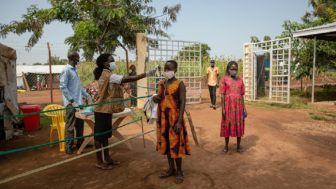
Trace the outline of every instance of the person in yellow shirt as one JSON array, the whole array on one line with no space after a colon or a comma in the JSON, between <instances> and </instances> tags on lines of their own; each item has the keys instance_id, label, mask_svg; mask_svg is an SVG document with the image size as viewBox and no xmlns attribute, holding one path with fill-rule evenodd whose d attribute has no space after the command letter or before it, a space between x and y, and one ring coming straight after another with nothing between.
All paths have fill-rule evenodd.
<instances>
[{"instance_id":1,"label":"person in yellow shirt","mask_svg":"<svg viewBox=\"0 0 336 189\"><path fill-rule=\"evenodd\" d=\"M210 108L216 109L216 88L220 87L219 86L219 68L214 66L215 65L215 61L213 60L212 59L210 63L211 65L211 66L207 68L207 73L206 77L205 86L208 86L210 94L211 99L211 103Z\"/></svg>"}]
</instances>

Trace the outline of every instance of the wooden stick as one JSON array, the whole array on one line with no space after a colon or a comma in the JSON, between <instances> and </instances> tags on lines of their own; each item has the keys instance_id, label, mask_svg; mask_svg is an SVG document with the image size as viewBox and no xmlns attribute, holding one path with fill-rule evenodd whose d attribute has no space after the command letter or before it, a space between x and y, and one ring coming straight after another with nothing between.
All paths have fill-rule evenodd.
<instances>
[{"instance_id":1,"label":"wooden stick","mask_svg":"<svg viewBox=\"0 0 336 189\"><path fill-rule=\"evenodd\" d=\"M200 146L198 141L195 129L191 118L189 110L186 108L185 107L185 112L187 115L187 116L191 130L195 144L196 144L196 147L199 147Z\"/></svg>"},{"instance_id":2,"label":"wooden stick","mask_svg":"<svg viewBox=\"0 0 336 189\"><path fill-rule=\"evenodd\" d=\"M143 120L141 115L141 121L142 129L142 133L144 133L143 126ZM143 134L143 138L144 148L146 148L145 143L145 139Z\"/></svg>"},{"instance_id":3,"label":"wooden stick","mask_svg":"<svg viewBox=\"0 0 336 189\"><path fill-rule=\"evenodd\" d=\"M29 91L30 93L30 88L27 81L25 76L24 73L25 72L22 72L22 76L26 85L28 93Z\"/></svg>"}]
</instances>

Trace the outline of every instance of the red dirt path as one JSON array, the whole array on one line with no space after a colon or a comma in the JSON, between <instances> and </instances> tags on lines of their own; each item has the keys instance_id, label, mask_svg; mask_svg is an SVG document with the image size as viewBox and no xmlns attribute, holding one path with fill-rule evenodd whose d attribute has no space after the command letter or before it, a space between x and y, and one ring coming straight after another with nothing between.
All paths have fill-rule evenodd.
<instances>
[{"instance_id":1,"label":"red dirt path","mask_svg":"<svg viewBox=\"0 0 336 189\"><path fill-rule=\"evenodd\" d=\"M195 146L188 126L192 155L187 157L183 161L183 170L185 174L185 182L179 185L174 184L174 177L161 179L157 176L168 169L166 157L155 151L154 141L155 137L154 132L145 136L146 148L143 147L142 137L130 141L135 151L128 150L124 144L111 148L111 154L113 158L123 162L110 171L103 171L95 168L95 154L89 155L80 159L2 184L0 188L60 188L64 189L103 188L121 188L125 189L142 188L289 188L336 188L336 166L335 162L336 152L336 124L335 120L327 122L308 119L310 111L302 110L282 110L284 111L247 106L248 116L246 120L246 134L242 139L242 147L246 151L246 155L240 155L235 152L236 139L232 137L228 155L221 155L220 151L224 144L224 139L219 137L221 113L220 109L213 110L208 107L210 102L207 89L202 91L202 104L188 105L197 133L201 145L200 149ZM63 160L77 155L69 156L59 151L58 145L48 146L0 156L0 174L3 179ZM10 141L1 141L0 152L49 142L49 129L43 129L39 131L27 133ZM141 133L141 127L137 124L133 124L119 130L126 138ZM145 125L145 131L152 129L153 125ZM83 153L93 150L87 148ZM86 133L91 132L86 126ZM118 141L113 137L112 142ZM56 133L53 137L57 139Z\"/></svg>"}]
</instances>

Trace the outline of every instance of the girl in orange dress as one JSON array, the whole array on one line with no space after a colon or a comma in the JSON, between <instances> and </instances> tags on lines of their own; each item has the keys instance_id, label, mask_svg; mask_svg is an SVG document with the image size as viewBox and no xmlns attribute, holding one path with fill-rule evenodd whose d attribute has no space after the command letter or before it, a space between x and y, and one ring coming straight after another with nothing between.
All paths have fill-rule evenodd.
<instances>
[{"instance_id":1,"label":"girl in orange dress","mask_svg":"<svg viewBox=\"0 0 336 189\"><path fill-rule=\"evenodd\" d=\"M170 60L166 62L164 69L164 73L166 80L160 82L158 88L158 95L154 97L154 102L159 103L158 109L157 128L157 151L163 155L167 155L168 160L170 169L166 173L162 173L159 177L164 178L177 174L175 181L178 184L183 182L183 172L181 168L182 164L182 158L186 157L186 155L190 155L190 146L184 119L184 114L186 99L186 88L184 84L181 80L177 80L174 75L177 70L177 64L174 60ZM177 170L175 169L174 158L177 168Z\"/></svg>"}]
</instances>

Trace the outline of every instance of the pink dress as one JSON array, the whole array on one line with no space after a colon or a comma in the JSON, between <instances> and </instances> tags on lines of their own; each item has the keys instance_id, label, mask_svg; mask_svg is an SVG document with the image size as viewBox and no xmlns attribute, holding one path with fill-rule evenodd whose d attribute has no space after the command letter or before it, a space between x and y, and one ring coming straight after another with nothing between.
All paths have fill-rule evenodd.
<instances>
[{"instance_id":1,"label":"pink dress","mask_svg":"<svg viewBox=\"0 0 336 189\"><path fill-rule=\"evenodd\" d=\"M220 94L225 94L225 105L226 117L222 117L221 126L220 136L223 137L241 137L244 135L244 131L245 127L244 128L243 110L244 110L242 94L243 96L245 90L243 80L240 78L234 81L227 77L223 77L220 83L219 95Z\"/></svg>"}]
</instances>

